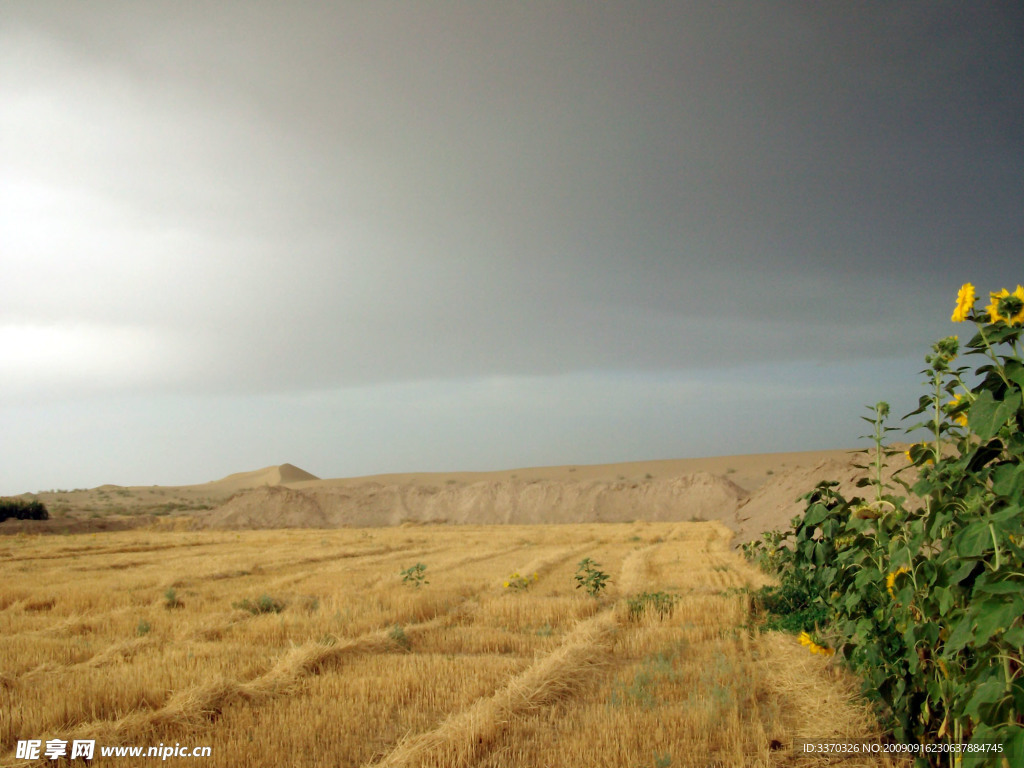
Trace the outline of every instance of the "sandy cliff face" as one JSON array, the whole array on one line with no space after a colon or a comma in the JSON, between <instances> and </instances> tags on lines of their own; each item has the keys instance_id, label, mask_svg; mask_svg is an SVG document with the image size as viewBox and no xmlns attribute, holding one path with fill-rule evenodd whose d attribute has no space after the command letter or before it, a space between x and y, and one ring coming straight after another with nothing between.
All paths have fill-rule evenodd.
<instances>
[{"instance_id":1,"label":"sandy cliff face","mask_svg":"<svg viewBox=\"0 0 1024 768\"><path fill-rule=\"evenodd\" d=\"M241 529L268 528L307 528L332 527L315 497L300 491L281 486L266 486L241 492L231 497L225 504L200 518L206 527Z\"/></svg>"},{"instance_id":2,"label":"sandy cliff face","mask_svg":"<svg viewBox=\"0 0 1024 768\"><path fill-rule=\"evenodd\" d=\"M774 472L758 488L749 493L726 477L703 471L645 480L549 479L514 479L506 477L464 483L438 484L425 478L395 482L376 480L338 485L299 483L299 487L266 486L238 492L224 504L199 518L199 525L212 528L367 527L426 522L461 524L510 524L660 521L719 520L736 532L735 545L759 537L762 531L788 527L791 518L803 513L804 503L800 498L822 480L836 481L846 498L871 495L872 489L856 487L865 472L854 465L865 460L862 454L829 455L815 462ZM895 456L884 478L891 483L892 470L904 464Z\"/></svg>"},{"instance_id":3,"label":"sandy cliff face","mask_svg":"<svg viewBox=\"0 0 1024 768\"><path fill-rule=\"evenodd\" d=\"M717 519L731 524L738 504L746 495L744 490L727 479L707 473L696 473L677 477L632 482L628 481L494 480L456 486L368 483L344 487L311 488L299 490L271 486L240 492L200 519L206 527L227 528L377 526L414 522L442 522L462 524L510 524L632 521L638 519L657 521Z\"/></svg>"}]
</instances>

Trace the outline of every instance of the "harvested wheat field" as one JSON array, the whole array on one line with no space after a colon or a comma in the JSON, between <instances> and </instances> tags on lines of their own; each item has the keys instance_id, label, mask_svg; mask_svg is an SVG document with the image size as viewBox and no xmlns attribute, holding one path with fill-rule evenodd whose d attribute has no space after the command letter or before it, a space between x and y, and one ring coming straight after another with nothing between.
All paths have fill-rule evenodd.
<instances>
[{"instance_id":1,"label":"harvested wheat field","mask_svg":"<svg viewBox=\"0 0 1024 768\"><path fill-rule=\"evenodd\" d=\"M763 584L763 577L729 548L732 533L719 522L499 526L413 526L379 529L240 531L129 531L55 537L15 535L0 542L0 766L52 763L17 759L18 740L95 739L95 765L312 766L806 766L830 764L793 752L797 738L866 737L878 734L850 680L788 636L751 634L746 628L748 600L739 588ZM210 757L131 760L100 755L100 746L210 746ZM578 563L589 557L610 579L597 598L575 587ZM876 758L833 759L834 766L886 765Z\"/></svg>"}]
</instances>

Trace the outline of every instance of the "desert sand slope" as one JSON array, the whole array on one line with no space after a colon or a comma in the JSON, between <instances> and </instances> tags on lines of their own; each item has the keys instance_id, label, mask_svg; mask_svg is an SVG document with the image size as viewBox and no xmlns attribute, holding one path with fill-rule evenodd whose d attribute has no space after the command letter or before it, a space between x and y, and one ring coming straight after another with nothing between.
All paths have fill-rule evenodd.
<instances>
[{"instance_id":1,"label":"desert sand slope","mask_svg":"<svg viewBox=\"0 0 1024 768\"><path fill-rule=\"evenodd\" d=\"M874 487L857 487L858 480L867 476L866 471L854 465L866 463L867 457L862 453L851 453L844 459L829 457L807 467L796 467L777 474L750 495L748 499L739 505L732 526L737 533L733 544L737 546L750 540L759 538L762 531L788 528L792 518L804 514L805 502L799 498L809 492L821 481L834 481L839 483L837 490L847 499L858 497L869 499L874 497ZM894 482L894 474L907 465L897 454L889 459L890 466L883 470L883 481L891 486L893 495L907 496L906 492ZM912 484L915 473L905 470L898 474L899 479Z\"/></svg>"},{"instance_id":2,"label":"desert sand slope","mask_svg":"<svg viewBox=\"0 0 1024 768\"><path fill-rule=\"evenodd\" d=\"M534 481L506 480L484 481L458 486L368 483L343 487L308 488L300 490L268 487L242 492L199 518L201 526L217 528L313 527L371 526L395 525L407 522L444 522L462 524L508 524L649 521L684 521L694 519L733 521L735 509L746 493L731 481L705 472L676 477L643 481Z\"/></svg>"}]
</instances>

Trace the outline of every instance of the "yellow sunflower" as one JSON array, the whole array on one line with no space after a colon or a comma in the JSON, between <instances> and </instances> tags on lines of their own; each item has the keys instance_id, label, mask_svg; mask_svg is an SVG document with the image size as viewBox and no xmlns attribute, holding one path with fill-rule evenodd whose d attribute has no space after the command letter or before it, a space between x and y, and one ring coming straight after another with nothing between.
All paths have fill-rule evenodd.
<instances>
[{"instance_id":1,"label":"yellow sunflower","mask_svg":"<svg viewBox=\"0 0 1024 768\"><path fill-rule=\"evenodd\" d=\"M894 571L889 573L886 578L886 587L891 599L895 597L893 586L894 588L896 578L901 574L911 572L908 566L902 566Z\"/></svg>"},{"instance_id":2,"label":"yellow sunflower","mask_svg":"<svg viewBox=\"0 0 1024 768\"><path fill-rule=\"evenodd\" d=\"M949 412L953 412L960 407L963 401L963 393L956 393L947 407ZM962 426L966 427L968 423L967 413L966 411L962 411L953 415L953 419Z\"/></svg>"},{"instance_id":3,"label":"yellow sunflower","mask_svg":"<svg viewBox=\"0 0 1024 768\"><path fill-rule=\"evenodd\" d=\"M821 646L815 643L807 631L802 631L798 638L800 644L808 648L811 653L819 654L827 656L831 656L835 654L835 650L833 649Z\"/></svg>"},{"instance_id":4,"label":"yellow sunflower","mask_svg":"<svg viewBox=\"0 0 1024 768\"><path fill-rule=\"evenodd\" d=\"M1021 325L1024 321L1024 287L1018 285L1012 293L1005 288L998 292L990 292L990 303L986 308L991 323L1003 322L1009 325Z\"/></svg>"},{"instance_id":5,"label":"yellow sunflower","mask_svg":"<svg viewBox=\"0 0 1024 768\"><path fill-rule=\"evenodd\" d=\"M952 322L961 322L965 321L972 310L976 298L975 287L969 282L962 285L958 292L956 306L951 317Z\"/></svg>"}]
</instances>

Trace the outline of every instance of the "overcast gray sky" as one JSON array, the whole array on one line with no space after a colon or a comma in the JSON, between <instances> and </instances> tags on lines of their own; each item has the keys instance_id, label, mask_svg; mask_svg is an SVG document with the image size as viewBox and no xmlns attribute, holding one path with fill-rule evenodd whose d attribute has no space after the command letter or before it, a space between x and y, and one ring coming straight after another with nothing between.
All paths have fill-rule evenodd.
<instances>
[{"instance_id":1,"label":"overcast gray sky","mask_svg":"<svg viewBox=\"0 0 1024 768\"><path fill-rule=\"evenodd\" d=\"M286 461L323 476L601 462L855 446L864 405L886 398L903 414L922 392L917 374L931 340L961 330L949 322L957 287L969 279L983 292L1024 283L1024 6L1020 2L431 2L0 1L0 493L115 484L187 484Z\"/></svg>"}]
</instances>

